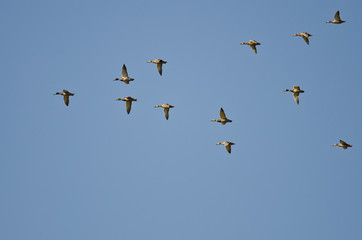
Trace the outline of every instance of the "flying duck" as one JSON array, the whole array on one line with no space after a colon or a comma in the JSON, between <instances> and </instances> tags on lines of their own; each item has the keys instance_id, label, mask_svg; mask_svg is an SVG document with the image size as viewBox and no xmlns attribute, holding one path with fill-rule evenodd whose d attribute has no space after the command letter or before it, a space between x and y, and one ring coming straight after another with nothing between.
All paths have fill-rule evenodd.
<instances>
[{"instance_id":1,"label":"flying duck","mask_svg":"<svg viewBox=\"0 0 362 240\"><path fill-rule=\"evenodd\" d=\"M128 74L127 69L125 65L126 64L123 64L122 71L122 78L115 78L114 81L122 81L126 84L129 84L129 82L134 80L134 79L129 77Z\"/></svg>"},{"instance_id":2,"label":"flying duck","mask_svg":"<svg viewBox=\"0 0 362 240\"><path fill-rule=\"evenodd\" d=\"M167 63L167 61L164 61L160 59L156 59L154 60L149 60L148 63L153 63L157 64L157 68L160 75L162 76L162 65Z\"/></svg>"},{"instance_id":3,"label":"flying duck","mask_svg":"<svg viewBox=\"0 0 362 240\"><path fill-rule=\"evenodd\" d=\"M155 108L161 107L164 108L164 114L167 121L169 117L169 110L170 108L174 108L175 107L169 104L163 104L161 105L156 105Z\"/></svg>"},{"instance_id":4,"label":"flying duck","mask_svg":"<svg viewBox=\"0 0 362 240\"><path fill-rule=\"evenodd\" d=\"M219 122L223 125L224 125L228 122L232 122L233 121L227 118L225 113L222 107L220 110L220 119L212 119L211 121Z\"/></svg>"},{"instance_id":5,"label":"flying duck","mask_svg":"<svg viewBox=\"0 0 362 240\"><path fill-rule=\"evenodd\" d=\"M69 91L65 90L61 91L63 92L57 92L52 95L63 95L64 97L64 102L67 107L69 104L69 96L74 96L74 93L70 93Z\"/></svg>"},{"instance_id":6,"label":"flying duck","mask_svg":"<svg viewBox=\"0 0 362 240\"><path fill-rule=\"evenodd\" d=\"M129 114L131 110L132 102L133 101L137 101L137 99L135 98L133 98L129 96L127 97L115 99L119 101L121 100L122 101L126 101L126 106L127 114Z\"/></svg>"}]
</instances>

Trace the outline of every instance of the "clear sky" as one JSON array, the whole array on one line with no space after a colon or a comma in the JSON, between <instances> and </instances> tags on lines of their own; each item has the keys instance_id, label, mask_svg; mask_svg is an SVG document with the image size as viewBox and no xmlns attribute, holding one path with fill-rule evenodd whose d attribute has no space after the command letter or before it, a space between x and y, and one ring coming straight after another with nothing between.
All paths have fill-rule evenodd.
<instances>
[{"instance_id":1,"label":"clear sky","mask_svg":"<svg viewBox=\"0 0 362 240\"><path fill-rule=\"evenodd\" d=\"M221 240L329 240L362 239L362 163L361 64L362 60L361 1L312 0L298 1L150 1L47 1L0 1L1 47L0 61L1 65L0 172L0 240L100 240ZM123 63L127 66L129 75L136 79L128 85L112 80L120 76ZM295 103L291 94L282 91L299 84L305 92L300 97L300 105ZM220 106L233 121L224 126L209 120L219 117ZM114 99L126 96L137 98L129 116L124 103ZM162 110L153 106L164 103L175 105L167 122ZM157 58L166 60L161 78L154 65L146 62ZM346 23L340 25L326 24L338 9ZM66 107L61 96L52 95L65 89L75 93ZM257 55L247 46L239 44L252 39L261 42ZM220 141L236 142L230 155L224 147L215 145ZM311 34L309 47L301 38L291 35L305 31ZM346 150L332 145L341 139L354 146Z\"/></svg>"}]
</instances>

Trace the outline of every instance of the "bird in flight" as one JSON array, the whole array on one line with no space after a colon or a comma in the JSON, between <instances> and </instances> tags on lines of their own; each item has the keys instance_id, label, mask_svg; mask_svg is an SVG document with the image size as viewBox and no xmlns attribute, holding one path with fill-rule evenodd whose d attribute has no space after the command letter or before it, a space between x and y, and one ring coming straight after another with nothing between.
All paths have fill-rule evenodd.
<instances>
[{"instance_id":1,"label":"bird in flight","mask_svg":"<svg viewBox=\"0 0 362 240\"><path fill-rule=\"evenodd\" d=\"M312 36L312 35L306 32L301 32L303 33L293 34L293 36L301 36L308 45L309 45L309 37Z\"/></svg>"},{"instance_id":2,"label":"bird in flight","mask_svg":"<svg viewBox=\"0 0 362 240\"><path fill-rule=\"evenodd\" d=\"M341 24L347 21L341 20L339 11L337 11L334 16L334 20L332 21L327 21L326 23Z\"/></svg>"},{"instance_id":3,"label":"bird in flight","mask_svg":"<svg viewBox=\"0 0 362 240\"><path fill-rule=\"evenodd\" d=\"M74 96L74 93L70 93L69 91L65 90L61 91L63 92L57 92L52 95L63 95L64 98L64 102L67 107L69 104L69 96Z\"/></svg>"},{"instance_id":4,"label":"bird in flight","mask_svg":"<svg viewBox=\"0 0 362 240\"><path fill-rule=\"evenodd\" d=\"M122 77L120 78L115 78L114 81L122 81L126 84L129 84L129 82L134 80L134 79L129 77L128 74L127 69L125 65L126 64L123 64L122 71Z\"/></svg>"},{"instance_id":5,"label":"bird in flight","mask_svg":"<svg viewBox=\"0 0 362 240\"><path fill-rule=\"evenodd\" d=\"M223 125L224 125L228 122L232 122L233 121L227 118L225 113L222 107L220 110L220 119L212 119L211 121L219 122Z\"/></svg>"},{"instance_id":6,"label":"bird in flight","mask_svg":"<svg viewBox=\"0 0 362 240\"><path fill-rule=\"evenodd\" d=\"M255 53L256 55L257 53L256 45L257 47L257 45L261 45L262 44L254 40L249 40L249 42L242 42L241 45L249 45Z\"/></svg>"},{"instance_id":7,"label":"bird in flight","mask_svg":"<svg viewBox=\"0 0 362 240\"><path fill-rule=\"evenodd\" d=\"M341 139L339 144L333 144L333 146L338 146L344 148L342 149L347 149L348 147L352 147L352 145L346 143L346 142L342 140Z\"/></svg>"},{"instance_id":8,"label":"bird in flight","mask_svg":"<svg viewBox=\"0 0 362 240\"><path fill-rule=\"evenodd\" d=\"M288 92L293 92L293 97L296 103L299 104L299 95L300 93L304 93L304 90L302 90L301 91L300 86L294 86L293 89L286 89L284 90L285 92L290 91Z\"/></svg>"},{"instance_id":9,"label":"bird in flight","mask_svg":"<svg viewBox=\"0 0 362 240\"><path fill-rule=\"evenodd\" d=\"M167 63L167 61L164 61L160 59L156 59L154 60L149 60L148 63L153 63L157 64L157 68L160 75L162 76L162 65Z\"/></svg>"},{"instance_id":10,"label":"bird in flight","mask_svg":"<svg viewBox=\"0 0 362 240\"><path fill-rule=\"evenodd\" d=\"M167 121L169 117L169 110L170 108L174 108L175 107L169 104L163 104L161 105L156 105L155 108L161 107L164 108L164 114Z\"/></svg>"},{"instance_id":11,"label":"bird in flight","mask_svg":"<svg viewBox=\"0 0 362 240\"><path fill-rule=\"evenodd\" d=\"M132 103L133 101L137 101L137 99L135 98L131 98L133 97L127 96L129 97L119 98L115 100L122 101L126 101L126 106L127 114L129 114L131 110Z\"/></svg>"},{"instance_id":12,"label":"bird in flight","mask_svg":"<svg viewBox=\"0 0 362 240\"><path fill-rule=\"evenodd\" d=\"M230 153L231 153L231 146L236 144L231 142L226 141L224 142L219 142L215 145L224 145L225 146L227 151Z\"/></svg>"}]
</instances>

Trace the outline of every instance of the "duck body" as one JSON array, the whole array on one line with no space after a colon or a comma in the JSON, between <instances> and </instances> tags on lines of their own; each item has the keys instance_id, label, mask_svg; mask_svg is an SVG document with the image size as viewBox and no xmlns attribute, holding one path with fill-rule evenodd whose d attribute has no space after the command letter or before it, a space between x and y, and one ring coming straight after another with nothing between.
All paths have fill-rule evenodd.
<instances>
[{"instance_id":1,"label":"duck body","mask_svg":"<svg viewBox=\"0 0 362 240\"><path fill-rule=\"evenodd\" d=\"M254 40L249 40L249 42L242 42L241 45L249 45L255 53L256 55L257 53L256 45L257 47L257 45L261 45L262 44Z\"/></svg>"},{"instance_id":2,"label":"duck body","mask_svg":"<svg viewBox=\"0 0 362 240\"><path fill-rule=\"evenodd\" d=\"M219 122L223 125L224 125L229 122L231 122L233 121L227 118L225 113L222 107L220 110L220 119L212 119L211 121Z\"/></svg>"},{"instance_id":3,"label":"duck body","mask_svg":"<svg viewBox=\"0 0 362 240\"><path fill-rule=\"evenodd\" d=\"M296 103L299 104L299 95L300 93L304 93L304 90L301 90L299 86L294 86L293 89L287 89L283 90L286 92L288 91L293 93L293 97Z\"/></svg>"},{"instance_id":4,"label":"duck body","mask_svg":"<svg viewBox=\"0 0 362 240\"><path fill-rule=\"evenodd\" d=\"M341 20L339 11L337 11L334 16L334 20L332 21L328 21L325 23L339 24L341 24L347 21Z\"/></svg>"},{"instance_id":5,"label":"duck body","mask_svg":"<svg viewBox=\"0 0 362 240\"><path fill-rule=\"evenodd\" d=\"M148 63L155 63L157 66L158 71L161 76L162 76L162 65L167 63L168 62L160 59L156 59L154 60L149 60Z\"/></svg>"},{"instance_id":6,"label":"duck body","mask_svg":"<svg viewBox=\"0 0 362 240\"><path fill-rule=\"evenodd\" d=\"M156 105L155 108L161 107L164 108L164 114L167 121L169 117L169 110L170 108L174 108L175 107L169 104L163 104L161 105Z\"/></svg>"},{"instance_id":7,"label":"duck body","mask_svg":"<svg viewBox=\"0 0 362 240\"><path fill-rule=\"evenodd\" d=\"M225 141L223 142L219 142L215 145L224 145L225 146L227 151L228 151L229 155L231 152L231 146L236 144L231 142Z\"/></svg>"},{"instance_id":8,"label":"duck body","mask_svg":"<svg viewBox=\"0 0 362 240\"><path fill-rule=\"evenodd\" d=\"M333 146L338 146L344 148L342 149L347 149L348 147L352 147L352 145L346 143L346 142L342 140L341 139L339 144L333 144Z\"/></svg>"},{"instance_id":9,"label":"duck body","mask_svg":"<svg viewBox=\"0 0 362 240\"><path fill-rule=\"evenodd\" d=\"M137 101L137 99L135 98L131 98L133 97L127 96L129 97L119 98L115 100L122 101L126 101L126 106L127 114L129 114L131 110L132 103L133 101Z\"/></svg>"},{"instance_id":10,"label":"duck body","mask_svg":"<svg viewBox=\"0 0 362 240\"><path fill-rule=\"evenodd\" d=\"M303 33L293 34L293 36L301 36L308 45L309 45L309 37L312 36L312 35L306 32L301 32Z\"/></svg>"},{"instance_id":11,"label":"duck body","mask_svg":"<svg viewBox=\"0 0 362 240\"><path fill-rule=\"evenodd\" d=\"M126 64L123 64L122 71L122 76L121 78L117 78L113 80L116 81L121 81L125 83L125 84L129 84L130 81L134 81L134 79L129 77L128 74L127 69L125 65Z\"/></svg>"},{"instance_id":12,"label":"duck body","mask_svg":"<svg viewBox=\"0 0 362 240\"><path fill-rule=\"evenodd\" d=\"M63 92L57 92L52 95L62 95L64 98L64 102L67 107L69 104L69 96L74 96L74 93L70 93L69 91L65 90L61 91Z\"/></svg>"}]
</instances>

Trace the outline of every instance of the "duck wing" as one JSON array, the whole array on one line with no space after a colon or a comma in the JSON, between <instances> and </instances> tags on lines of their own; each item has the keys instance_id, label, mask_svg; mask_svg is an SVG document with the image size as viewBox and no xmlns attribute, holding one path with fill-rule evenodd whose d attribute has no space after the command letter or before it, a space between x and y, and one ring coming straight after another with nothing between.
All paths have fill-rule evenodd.
<instances>
[{"instance_id":1,"label":"duck wing","mask_svg":"<svg viewBox=\"0 0 362 240\"><path fill-rule=\"evenodd\" d=\"M67 107L69 104L69 95L64 95L64 102Z\"/></svg>"},{"instance_id":2,"label":"duck wing","mask_svg":"<svg viewBox=\"0 0 362 240\"><path fill-rule=\"evenodd\" d=\"M167 121L169 117L169 108L164 108L164 114Z\"/></svg>"},{"instance_id":3,"label":"duck wing","mask_svg":"<svg viewBox=\"0 0 362 240\"><path fill-rule=\"evenodd\" d=\"M157 68L160 75L162 76L162 62L158 62L160 63L157 63Z\"/></svg>"},{"instance_id":4,"label":"duck wing","mask_svg":"<svg viewBox=\"0 0 362 240\"><path fill-rule=\"evenodd\" d=\"M293 97L296 103L299 104L299 93L293 93Z\"/></svg>"},{"instance_id":5,"label":"duck wing","mask_svg":"<svg viewBox=\"0 0 362 240\"><path fill-rule=\"evenodd\" d=\"M226 113L225 115L224 111L222 107L220 110L220 118L222 119L226 119Z\"/></svg>"},{"instance_id":6,"label":"duck wing","mask_svg":"<svg viewBox=\"0 0 362 240\"><path fill-rule=\"evenodd\" d=\"M340 15L339 11L337 11L334 16L334 19L337 21L341 21L340 16Z\"/></svg>"},{"instance_id":7,"label":"duck wing","mask_svg":"<svg viewBox=\"0 0 362 240\"><path fill-rule=\"evenodd\" d=\"M307 44L309 45L309 38L305 36L302 36L302 37Z\"/></svg>"},{"instance_id":8,"label":"duck wing","mask_svg":"<svg viewBox=\"0 0 362 240\"><path fill-rule=\"evenodd\" d=\"M344 145L348 145L347 144L345 141L341 140L340 139L340 143Z\"/></svg>"},{"instance_id":9,"label":"duck wing","mask_svg":"<svg viewBox=\"0 0 362 240\"><path fill-rule=\"evenodd\" d=\"M126 64L123 64L122 71L122 76L128 78L128 74L127 69L125 65Z\"/></svg>"},{"instance_id":10,"label":"duck wing","mask_svg":"<svg viewBox=\"0 0 362 240\"><path fill-rule=\"evenodd\" d=\"M231 153L231 145L229 144L230 145L226 145L226 148L229 153Z\"/></svg>"},{"instance_id":11,"label":"duck wing","mask_svg":"<svg viewBox=\"0 0 362 240\"><path fill-rule=\"evenodd\" d=\"M251 44L250 46L255 53L257 54L256 44L255 46L255 44Z\"/></svg>"},{"instance_id":12,"label":"duck wing","mask_svg":"<svg viewBox=\"0 0 362 240\"><path fill-rule=\"evenodd\" d=\"M126 106L127 114L129 114L131 110L132 102L133 101L126 101Z\"/></svg>"}]
</instances>

